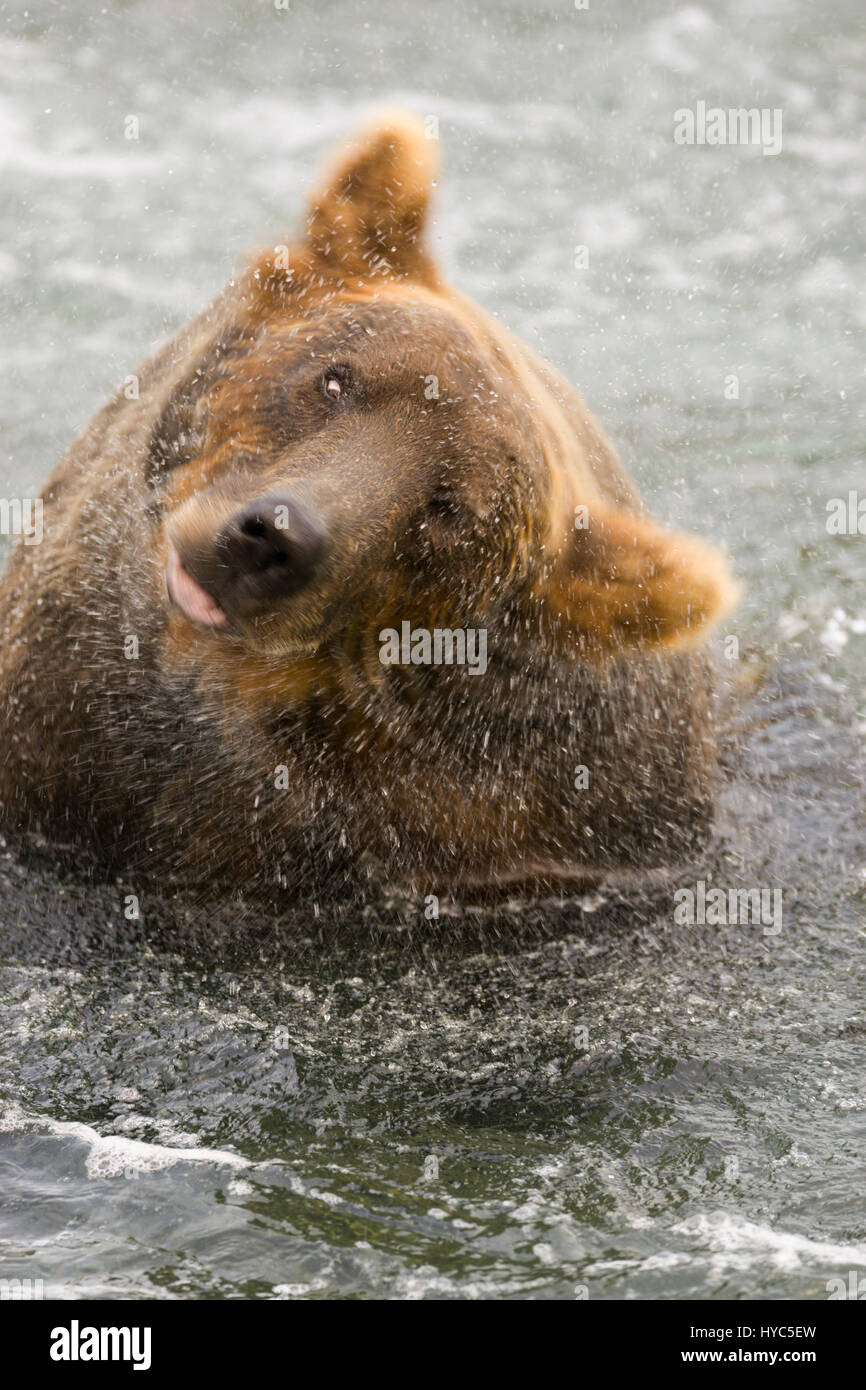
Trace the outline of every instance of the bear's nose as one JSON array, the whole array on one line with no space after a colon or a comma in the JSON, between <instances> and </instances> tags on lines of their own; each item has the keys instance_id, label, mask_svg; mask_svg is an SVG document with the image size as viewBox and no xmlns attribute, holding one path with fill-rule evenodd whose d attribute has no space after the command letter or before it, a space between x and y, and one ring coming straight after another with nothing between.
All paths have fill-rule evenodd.
<instances>
[{"instance_id":1,"label":"bear's nose","mask_svg":"<svg viewBox=\"0 0 866 1390\"><path fill-rule=\"evenodd\" d=\"M215 538L215 551L220 567L229 571L223 582L252 599L267 599L288 595L304 587L313 577L325 552L326 535L323 525L315 515L297 499L287 495L272 494L261 497L232 516Z\"/></svg>"}]
</instances>

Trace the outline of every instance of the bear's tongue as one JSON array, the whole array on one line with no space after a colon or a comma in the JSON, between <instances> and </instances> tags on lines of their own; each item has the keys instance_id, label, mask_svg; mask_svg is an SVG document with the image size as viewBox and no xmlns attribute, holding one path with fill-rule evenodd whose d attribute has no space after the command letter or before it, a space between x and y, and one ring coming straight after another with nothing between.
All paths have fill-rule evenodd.
<instances>
[{"instance_id":1,"label":"bear's tongue","mask_svg":"<svg viewBox=\"0 0 866 1390\"><path fill-rule=\"evenodd\" d=\"M227 622L226 615L220 607L188 573L183 567L176 551L172 546L169 553L166 575L166 585L170 600L191 620L202 625L211 627L222 626Z\"/></svg>"}]
</instances>

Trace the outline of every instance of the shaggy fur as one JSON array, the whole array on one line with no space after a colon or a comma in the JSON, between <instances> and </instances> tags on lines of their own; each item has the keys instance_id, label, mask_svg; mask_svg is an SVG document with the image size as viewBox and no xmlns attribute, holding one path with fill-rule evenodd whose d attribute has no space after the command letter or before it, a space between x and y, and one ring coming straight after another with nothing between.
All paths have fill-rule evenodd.
<instances>
[{"instance_id":1,"label":"shaggy fur","mask_svg":"<svg viewBox=\"0 0 866 1390\"><path fill-rule=\"evenodd\" d=\"M120 392L98 414L44 486L45 540L15 549L2 585L0 814L6 825L68 842L126 871L251 892L321 892L377 869L424 887L674 863L695 846L712 816L712 666L698 647L736 593L720 554L702 541L664 531L647 517L613 449L573 388L476 306L443 283L424 243L435 148L411 117L380 119L348 148L312 200L303 236L258 257L209 309L140 368L137 401ZM165 574L172 548L206 589L218 576L217 534L245 504L277 494L298 499L327 535L326 559L305 588L213 629L200 627L167 600ZM486 628L489 666L483 677L459 667L382 666L378 634L407 620L416 628ZM322 392L330 371L342 384L337 402ZM575 787L575 766L588 768L588 786Z\"/></svg>"}]
</instances>

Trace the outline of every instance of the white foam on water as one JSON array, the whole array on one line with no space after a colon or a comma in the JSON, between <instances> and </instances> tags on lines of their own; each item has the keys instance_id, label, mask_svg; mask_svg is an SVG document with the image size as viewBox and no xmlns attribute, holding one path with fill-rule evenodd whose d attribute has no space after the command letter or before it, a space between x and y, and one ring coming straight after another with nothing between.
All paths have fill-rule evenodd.
<instances>
[{"instance_id":1,"label":"white foam on water","mask_svg":"<svg viewBox=\"0 0 866 1390\"><path fill-rule=\"evenodd\" d=\"M236 1197L252 1196L255 1190L252 1184L245 1179L240 1178L230 1179L227 1189L228 1195Z\"/></svg>"},{"instance_id":2,"label":"white foam on water","mask_svg":"<svg viewBox=\"0 0 866 1390\"><path fill-rule=\"evenodd\" d=\"M814 1239L797 1233L779 1230L724 1211L689 1218L671 1228L673 1233L705 1241L716 1263L736 1268L747 1268L756 1263L768 1263L780 1271L790 1273L817 1265L843 1268L866 1267L866 1242L846 1243Z\"/></svg>"},{"instance_id":3,"label":"white foam on water","mask_svg":"<svg viewBox=\"0 0 866 1390\"><path fill-rule=\"evenodd\" d=\"M102 1136L90 1126L80 1122L61 1121L46 1117L28 1115L18 1107L10 1107L0 1114L0 1132L30 1131L78 1140L87 1146L86 1171L90 1178L112 1178L135 1173L154 1172L170 1168L180 1163L206 1163L244 1169L252 1166L251 1161L231 1151L199 1147L178 1147L149 1143L117 1135Z\"/></svg>"},{"instance_id":4,"label":"white foam on water","mask_svg":"<svg viewBox=\"0 0 866 1390\"><path fill-rule=\"evenodd\" d=\"M286 1301L292 1299L303 1299L313 1293L325 1290L332 1286L327 1279L319 1278L308 1284L295 1283L275 1285L272 1290L272 1299Z\"/></svg>"},{"instance_id":5,"label":"white foam on water","mask_svg":"<svg viewBox=\"0 0 866 1390\"><path fill-rule=\"evenodd\" d=\"M690 1242L690 1248L660 1250L646 1257L599 1261L582 1271L590 1276L622 1272L646 1274L696 1265L705 1256L709 1275L713 1278L764 1267L779 1273L790 1274L819 1269L847 1270L866 1266L866 1243L847 1243L821 1240L751 1221L735 1213L717 1211L691 1217L670 1227L663 1236L683 1238Z\"/></svg>"}]
</instances>

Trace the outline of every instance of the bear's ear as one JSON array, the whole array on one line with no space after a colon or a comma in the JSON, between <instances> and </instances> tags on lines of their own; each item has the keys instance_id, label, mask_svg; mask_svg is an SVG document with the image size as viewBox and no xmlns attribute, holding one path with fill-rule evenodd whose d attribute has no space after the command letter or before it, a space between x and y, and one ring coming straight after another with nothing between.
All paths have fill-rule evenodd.
<instances>
[{"instance_id":1,"label":"bear's ear","mask_svg":"<svg viewBox=\"0 0 866 1390\"><path fill-rule=\"evenodd\" d=\"M545 573L535 594L557 646L574 654L656 648L684 648L698 645L710 626L734 606L739 591L719 550L691 536L666 532L649 519L598 503L576 510L576 527Z\"/></svg>"},{"instance_id":2,"label":"bear's ear","mask_svg":"<svg viewBox=\"0 0 866 1390\"><path fill-rule=\"evenodd\" d=\"M433 185L437 171L434 140L426 138L422 121L407 113L383 113L355 137L341 153L320 187L311 195L307 239L317 256L342 277L390 276L399 278L408 277L435 284L437 275L422 240Z\"/></svg>"}]
</instances>

